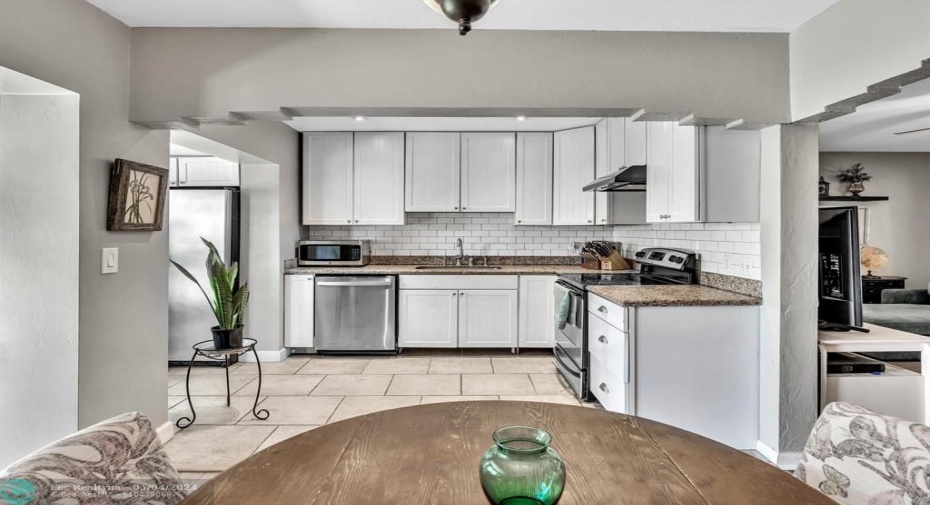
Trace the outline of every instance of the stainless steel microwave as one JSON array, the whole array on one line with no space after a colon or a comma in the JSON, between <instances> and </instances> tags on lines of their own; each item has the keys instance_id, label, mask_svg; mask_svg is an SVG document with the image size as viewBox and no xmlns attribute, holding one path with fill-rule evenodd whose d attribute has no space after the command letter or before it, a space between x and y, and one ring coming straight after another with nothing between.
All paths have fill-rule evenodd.
<instances>
[{"instance_id":1,"label":"stainless steel microwave","mask_svg":"<svg viewBox=\"0 0 930 505\"><path fill-rule=\"evenodd\" d=\"M298 242L297 252L298 266L364 266L370 263L370 240L307 240Z\"/></svg>"}]
</instances>

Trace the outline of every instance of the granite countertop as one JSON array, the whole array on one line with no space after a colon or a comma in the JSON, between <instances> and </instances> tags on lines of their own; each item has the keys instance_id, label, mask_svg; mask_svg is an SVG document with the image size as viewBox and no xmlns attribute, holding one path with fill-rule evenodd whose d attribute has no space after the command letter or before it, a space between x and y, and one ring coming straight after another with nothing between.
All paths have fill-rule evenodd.
<instances>
[{"instance_id":1,"label":"granite countertop","mask_svg":"<svg viewBox=\"0 0 930 505\"><path fill-rule=\"evenodd\" d=\"M585 269L575 265L503 265L498 269L476 267L472 268L441 268L417 269L417 265L369 265L362 267L300 267L285 270L285 275L406 275L414 274L419 275L551 275L575 273L605 273L608 271ZM610 271L616 273L636 272L633 270L626 270L622 271Z\"/></svg>"},{"instance_id":2,"label":"granite countertop","mask_svg":"<svg viewBox=\"0 0 930 505\"><path fill-rule=\"evenodd\" d=\"M588 288L588 292L593 293L607 300L622 306L631 307L665 307L688 306L757 306L762 304L762 299L732 292L700 285L650 285L648 286L593 286Z\"/></svg>"}]
</instances>

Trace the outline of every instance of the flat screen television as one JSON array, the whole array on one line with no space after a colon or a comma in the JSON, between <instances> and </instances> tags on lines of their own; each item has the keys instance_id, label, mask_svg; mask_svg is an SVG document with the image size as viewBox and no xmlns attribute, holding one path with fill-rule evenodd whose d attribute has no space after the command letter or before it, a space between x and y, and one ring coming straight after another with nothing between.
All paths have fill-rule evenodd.
<instances>
[{"instance_id":1,"label":"flat screen television","mask_svg":"<svg viewBox=\"0 0 930 505\"><path fill-rule=\"evenodd\" d=\"M839 330L844 326L862 327L862 302L859 245L858 208L854 207L819 208L819 303L818 316L822 325L833 325Z\"/></svg>"}]
</instances>

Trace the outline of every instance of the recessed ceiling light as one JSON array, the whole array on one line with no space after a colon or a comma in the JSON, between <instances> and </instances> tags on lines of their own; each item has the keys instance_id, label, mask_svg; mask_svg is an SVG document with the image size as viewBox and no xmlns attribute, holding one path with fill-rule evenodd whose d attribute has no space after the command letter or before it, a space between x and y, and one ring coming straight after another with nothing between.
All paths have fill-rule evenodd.
<instances>
[{"instance_id":1,"label":"recessed ceiling light","mask_svg":"<svg viewBox=\"0 0 930 505\"><path fill-rule=\"evenodd\" d=\"M528 118L525 116L524 116L520 115L522 116L517 116L516 119L518 121L524 121Z\"/></svg>"},{"instance_id":2,"label":"recessed ceiling light","mask_svg":"<svg viewBox=\"0 0 930 505\"><path fill-rule=\"evenodd\" d=\"M355 116L354 119L356 121L365 121L366 118L362 116Z\"/></svg>"}]
</instances>

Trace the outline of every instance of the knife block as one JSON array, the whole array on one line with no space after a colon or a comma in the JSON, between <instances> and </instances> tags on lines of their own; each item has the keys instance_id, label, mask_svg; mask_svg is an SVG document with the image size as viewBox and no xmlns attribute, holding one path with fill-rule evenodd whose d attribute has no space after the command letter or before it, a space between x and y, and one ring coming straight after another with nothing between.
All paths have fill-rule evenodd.
<instances>
[{"instance_id":1,"label":"knife block","mask_svg":"<svg viewBox=\"0 0 930 505\"><path fill-rule=\"evenodd\" d=\"M580 266L583 268L588 269L596 270L601 269L601 262L597 259L591 256L583 255L582 258L583 260Z\"/></svg>"},{"instance_id":2,"label":"knife block","mask_svg":"<svg viewBox=\"0 0 930 505\"><path fill-rule=\"evenodd\" d=\"M603 270L628 270L632 269L632 265L618 253L615 249L609 256L605 257L600 260L600 268Z\"/></svg>"}]
</instances>

